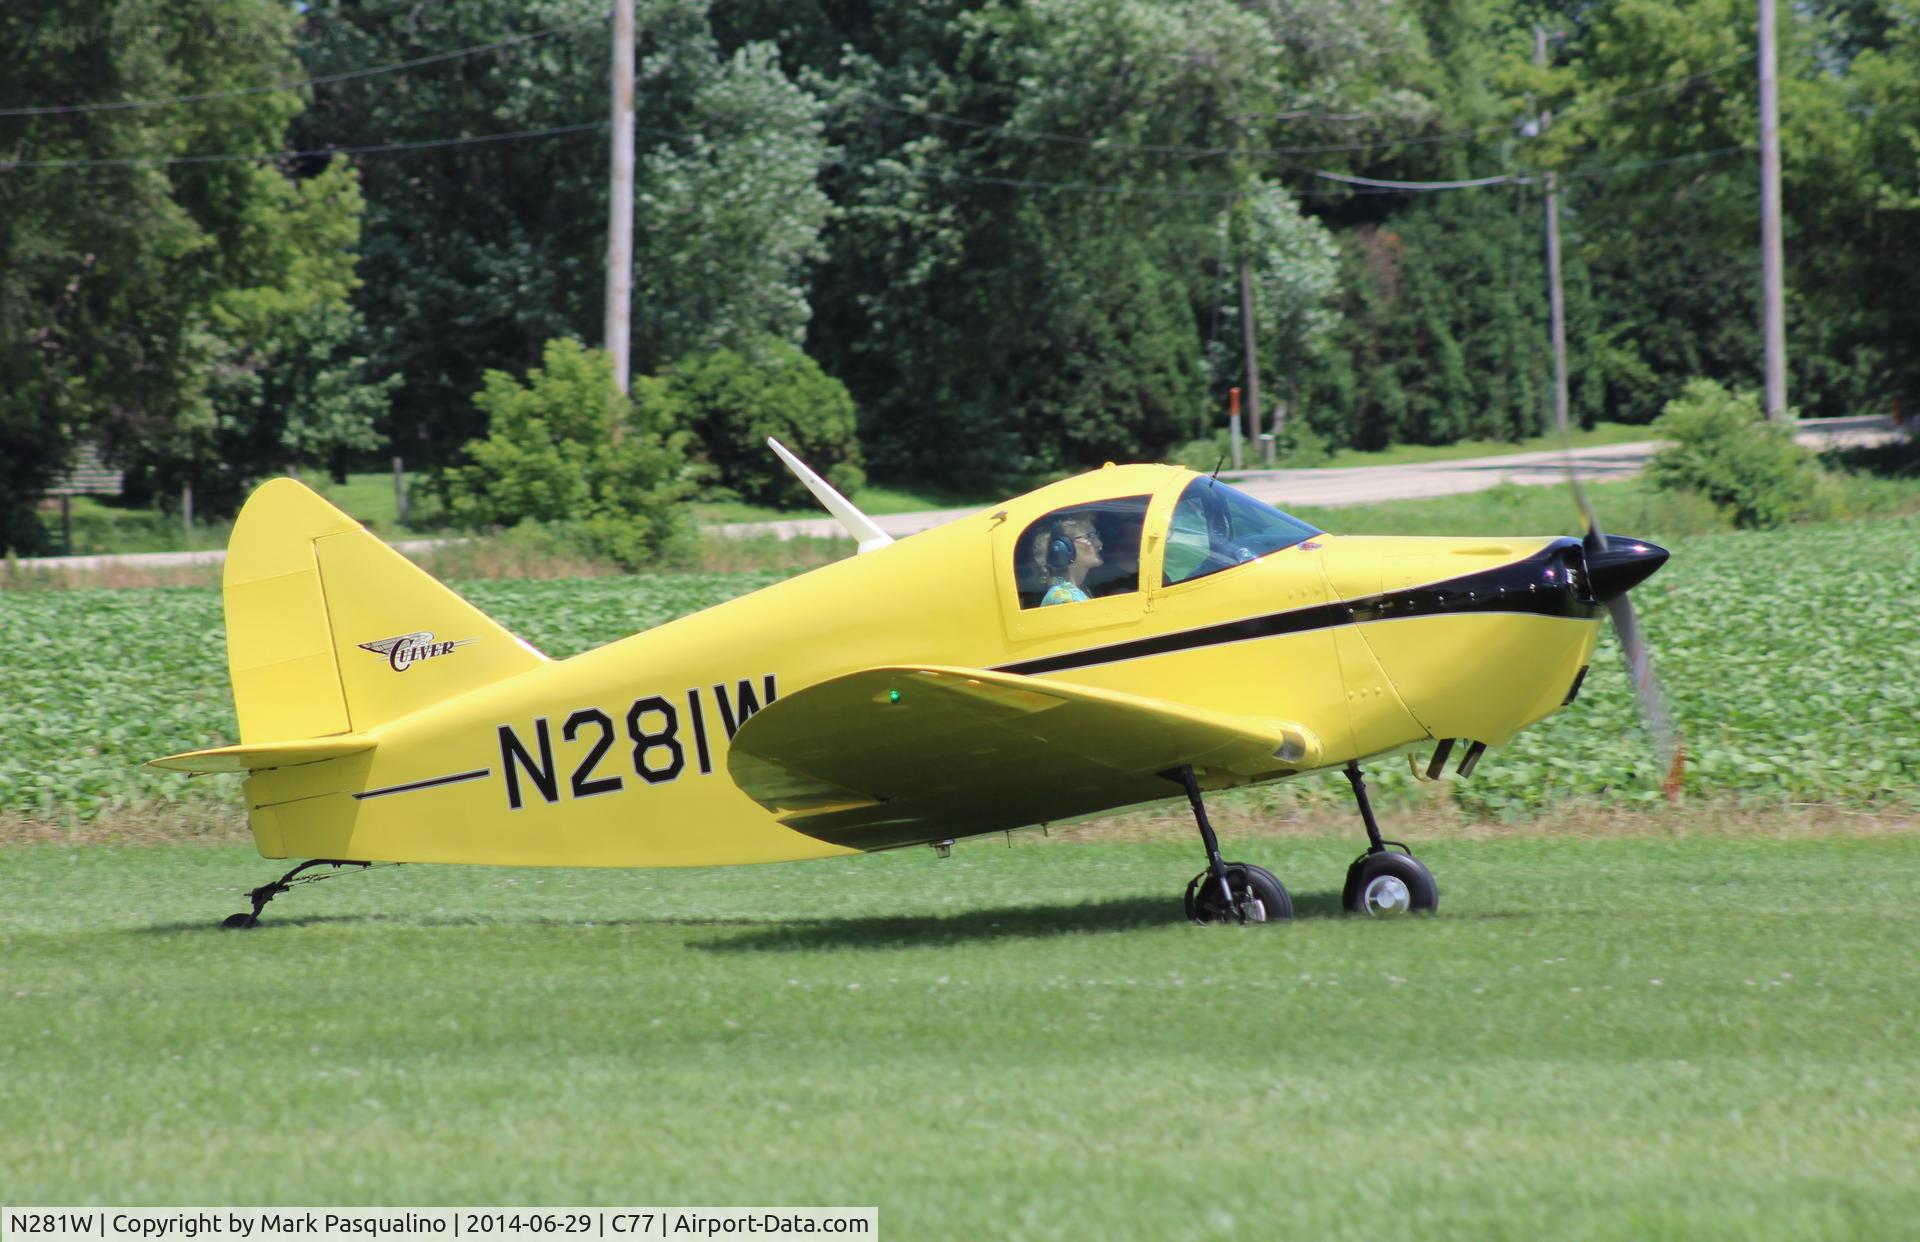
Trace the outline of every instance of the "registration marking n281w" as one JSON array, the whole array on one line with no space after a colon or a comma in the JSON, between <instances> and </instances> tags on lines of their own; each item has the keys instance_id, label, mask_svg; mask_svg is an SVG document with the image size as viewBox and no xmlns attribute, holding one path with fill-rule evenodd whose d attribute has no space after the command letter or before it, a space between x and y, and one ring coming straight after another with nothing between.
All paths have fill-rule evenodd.
<instances>
[{"instance_id":1,"label":"registration marking n281w","mask_svg":"<svg viewBox=\"0 0 1920 1242\"><path fill-rule=\"evenodd\" d=\"M618 714L589 704L562 716L558 754L550 716L536 717L529 728L503 724L496 727L508 809L522 809L532 791L548 804L620 792L629 787L629 773L644 786L672 783L691 770L704 777L715 770L705 703L709 694L696 686L675 697L657 694L636 697ZM753 714L777 698L776 676L764 674L757 689L751 678L713 685L710 690L726 738L730 740ZM631 752L625 764L612 756L621 723ZM562 763L571 760L572 767L563 788Z\"/></svg>"}]
</instances>

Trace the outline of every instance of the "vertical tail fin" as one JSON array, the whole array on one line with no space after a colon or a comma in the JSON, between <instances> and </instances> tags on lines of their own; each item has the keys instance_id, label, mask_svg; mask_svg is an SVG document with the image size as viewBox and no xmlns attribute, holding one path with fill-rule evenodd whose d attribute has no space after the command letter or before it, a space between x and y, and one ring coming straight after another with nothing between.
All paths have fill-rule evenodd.
<instances>
[{"instance_id":1,"label":"vertical tail fin","mask_svg":"<svg viewBox=\"0 0 1920 1242\"><path fill-rule=\"evenodd\" d=\"M241 511L230 540L223 581L230 671L243 745L361 732L439 701L545 664L545 657L294 479L277 479L257 488Z\"/></svg>"}]
</instances>

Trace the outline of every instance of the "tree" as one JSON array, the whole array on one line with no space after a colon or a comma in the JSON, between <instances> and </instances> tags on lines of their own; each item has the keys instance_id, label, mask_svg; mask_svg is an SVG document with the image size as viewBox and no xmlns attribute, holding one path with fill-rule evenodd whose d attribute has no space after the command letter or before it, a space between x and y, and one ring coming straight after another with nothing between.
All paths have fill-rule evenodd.
<instances>
[{"instance_id":1,"label":"tree","mask_svg":"<svg viewBox=\"0 0 1920 1242\"><path fill-rule=\"evenodd\" d=\"M170 428L152 430L121 448L135 495L173 496L185 483L194 486L196 506L206 512L232 512L259 476L297 466L323 466L343 475L349 454L372 449L382 443L376 429L398 377L375 379L357 350L363 333L348 298L360 282L355 272L362 205L354 169L343 161L298 181L271 169L259 170L222 246L233 284L215 290L188 344L203 380Z\"/></svg>"},{"instance_id":2,"label":"tree","mask_svg":"<svg viewBox=\"0 0 1920 1242\"><path fill-rule=\"evenodd\" d=\"M685 480L684 434L671 434L662 415L664 408L643 378L638 403L616 389L607 354L562 337L546 344L542 366L530 369L524 383L506 372L489 371L474 402L485 418L487 435L464 446L465 462L446 471L445 487L452 519L466 528L511 527L527 522L557 525L576 533L586 550L633 569L682 555L690 532L680 503L692 490Z\"/></svg>"},{"instance_id":3,"label":"tree","mask_svg":"<svg viewBox=\"0 0 1920 1242\"><path fill-rule=\"evenodd\" d=\"M1376 449L1395 442L1448 443L1461 438L1520 439L1548 428L1552 415L1552 364L1544 265L1539 237L1540 203L1536 195L1515 189L1484 189L1447 195L1429 195L1395 215L1390 227L1356 229L1350 236L1345 265L1343 318L1332 333L1335 343L1305 367L1304 412L1317 428L1338 442ZM1565 263L1572 418L1589 423L1603 413L1603 388L1593 361L1593 306L1585 271L1575 256ZM1564 232L1577 239L1579 218L1568 212Z\"/></svg>"},{"instance_id":4,"label":"tree","mask_svg":"<svg viewBox=\"0 0 1920 1242\"><path fill-rule=\"evenodd\" d=\"M397 448L411 456L443 461L482 430L470 397L487 369L523 370L540 362L547 340L567 336L596 341L602 334L607 170L606 133L590 124L606 115L609 26L598 0L478 0L426 7L409 0L321 0L303 9L301 53L309 70L322 75L531 35L499 51L449 60L392 77L324 85L295 131L302 146L414 142L531 131L535 138L427 148L366 163L368 208L364 247L371 279L355 296L369 326L372 367L405 381L387 428ZM828 204L813 184L827 155L811 99L784 75L771 49L746 46L723 58L709 32L704 0L653 0L638 16L636 220L633 357L637 371L663 366L690 350L743 345L765 333L795 339L808 318L805 275Z\"/></svg>"},{"instance_id":5,"label":"tree","mask_svg":"<svg viewBox=\"0 0 1920 1242\"><path fill-rule=\"evenodd\" d=\"M811 500L805 488L766 447L767 438L777 439L845 495L864 485L854 405L844 385L826 373L796 345L777 339L764 339L744 355L727 348L684 358L649 385L647 407L661 424L684 429L695 463L692 475L713 496L778 507L805 505Z\"/></svg>"},{"instance_id":6,"label":"tree","mask_svg":"<svg viewBox=\"0 0 1920 1242\"><path fill-rule=\"evenodd\" d=\"M1329 352L1341 320L1338 304L1341 272L1339 246L1323 223L1302 213L1297 200L1282 188L1255 179L1249 187L1244 216L1264 404L1288 403L1304 419L1305 411L1298 408L1303 384L1311 384L1311 374L1330 365ZM1244 384L1245 365L1237 270L1222 264L1214 296L1220 310L1218 327L1209 336L1207 354L1216 390ZM1229 253L1229 216L1223 212L1217 225L1223 253ZM1270 425L1263 410L1261 431Z\"/></svg>"},{"instance_id":7,"label":"tree","mask_svg":"<svg viewBox=\"0 0 1920 1242\"><path fill-rule=\"evenodd\" d=\"M74 440L98 440L148 492L194 482L211 508L236 500L246 479L317 446L314 435L286 437L258 421L291 426L318 416L351 439L360 432L302 404L297 383L272 407L248 399L259 385L290 384L289 368L329 375L336 400L367 407L379 399L339 344L353 330L346 307L360 204L352 170L344 166L315 177L252 159L165 164L168 158L276 151L302 102L298 92L249 90L299 76L291 51L294 12L269 0L215 0L194 6L165 0L113 0L80 21L53 4L12 5L0 17L0 100L17 107L209 94L220 97L162 107L59 112L0 118L0 150L35 162L0 173L0 426L9 440L0 511L14 513L64 461ZM7 541L17 547L33 533L9 519Z\"/></svg>"},{"instance_id":8,"label":"tree","mask_svg":"<svg viewBox=\"0 0 1920 1242\"><path fill-rule=\"evenodd\" d=\"M1568 172L1601 168L1607 175L1570 183L1587 223L1581 254L1591 268L1603 326L1618 364L1607 376L1611 404L1636 419L1648 418L1693 375L1741 385L1760 373L1759 194L1753 151L1758 141L1755 7L1746 0L1706 0L1681 8L1655 0L1625 0L1621 4L1565 10L1568 35L1555 68L1532 81L1559 117L1534 149L1533 161ZM1869 172L1860 154L1862 111L1850 111L1842 79L1832 71L1842 52L1812 10L1780 6L1778 53L1787 263L1789 396L1808 413L1851 414L1870 388L1850 361L1866 342L1846 339L1858 320L1853 266L1844 257L1855 245Z\"/></svg>"},{"instance_id":9,"label":"tree","mask_svg":"<svg viewBox=\"0 0 1920 1242\"><path fill-rule=\"evenodd\" d=\"M1236 148L1364 137L1371 129L1325 118L1364 99L1375 126L1391 126L1425 111L1419 94L1386 86L1384 75L1420 53L1385 6L1240 5L1208 0L1168 5L1134 0L1045 0L967 10L935 30L916 23L891 45L857 22L839 30L860 51L840 67L834 136L849 152L850 169L835 186L845 211L833 229L812 347L853 389L863 411L863 438L877 471L985 485L1029 472L1094 464L1106 457L1154 456L1192 431L1225 394L1208 392L1203 359L1219 325L1217 215L1245 186L1230 157Z\"/></svg>"},{"instance_id":10,"label":"tree","mask_svg":"<svg viewBox=\"0 0 1920 1242\"><path fill-rule=\"evenodd\" d=\"M1834 283L1850 296L1851 305L1832 306L1827 322L1835 328L1817 358L1828 366L1845 367L1848 360L1867 373L1857 382L1876 406L1888 401L1910 415L1920 411L1920 351L1912 346L1920 337L1920 54L1920 26L1909 10L1863 5L1855 36L1863 48L1851 63L1846 86L1851 114L1862 118L1858 158L1840 194L1823 199L1842 218L1833 224L1847 239L1835 265Z\"/></svg>"},{"instance_id":11,"label":"tree","mask_svg":"<svg viewBox=\"0 0 1920 1242\"><path fill-rule=\"evenodd\" d=\"M640 237L635 361L647 370L698 351L751 349L767 336L798 343L810 316L806 267L822 254L819 237L831 205L816 181L826 154L819 101L785 77L770 44L743 46L699 82L683 120L689 137L659 143L641 157L636 175L636 233Z\"/></svg>"}]
</instances>

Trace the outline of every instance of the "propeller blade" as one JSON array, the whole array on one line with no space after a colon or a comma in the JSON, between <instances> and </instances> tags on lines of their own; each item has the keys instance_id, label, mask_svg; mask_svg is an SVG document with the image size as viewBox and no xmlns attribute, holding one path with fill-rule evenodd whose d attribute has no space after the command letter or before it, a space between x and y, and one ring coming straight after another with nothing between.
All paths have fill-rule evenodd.
<instances>
[{"instance_id":1,"label":"propeller blade","mask_svg":"<svg viewBox=\"0 0 1920 1242\"><path fill-rule=\"evenodd\" d=\"M1623 592L1605 601L1620 643L1641 718L1655 747L1656 755L1665 760L1667 768L1662 784L1662 791L1670 805L1678 802L1684 774L1686 752L1685 745L1674 724L1663 693L1654 672L1651 651L1645 642L1632 604L1627 594Z\"/></svg>"},{"instance_id":2,"label":"propeller blade","mask_svg":"<svg viewBox=\"0 0 1920 1242\"><path fill-rule=\"evenodd\" d=\"M1661 791L1670 805L1677 804L1683 783L1686 751L1654 673L1652 658L1626 590L1659 567L1667 559L1663 550L1656 549L1659 558L1633 556L1630 560L1642 562L1631 569L1619 568L1614 573L1626 583L1615 592L1603 596L1622 649L1640 715L1658 755L1667 763ZM1575 463L1566 401L1557 400L1556 419L1562 442L1564 465L1569 485L1587 527L1583 543L1590 558L1611 560L1612 545L1600 525Z\"/></svg>"},{"instance_id":3,"label":"propeller blade","mask_svg":"<svg viewBox=\"0 0 1920 1242\"><path fill-rule=\"evenodd\" d=\"M1555 403L1556 421L1562 444L1563 465L1572 494L1586 525L1585 544L1590 552L1607 550L1607 540L1599 525L1596 515L1575 464L1567 402L1558 398Z\"/></svg>"}]
</instances>

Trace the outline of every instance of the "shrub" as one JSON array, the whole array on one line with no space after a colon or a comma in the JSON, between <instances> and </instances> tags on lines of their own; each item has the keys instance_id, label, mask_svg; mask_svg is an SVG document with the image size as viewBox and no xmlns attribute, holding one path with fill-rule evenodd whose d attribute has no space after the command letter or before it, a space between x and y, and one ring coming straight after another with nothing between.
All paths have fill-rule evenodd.
<instances>
[{"instance_id":1,"label":"shrub","mask_svg":"<svg viewBox=\"0 0 1920 1242\"><path fill-rule=\"evenodd\" d=\"M866 484L856 433L855 407L847 389L798 348L786 342L770 340L748 355L727 349L683 359L665 372L656 400L664 418L691 433L693 476L708 496L784 508L810 505L809 494L764 444L768 437L776 438L845 495Z\"/></svg>"},{"instance_id":2,"label":"shrub","mask_svg":"<svg viewBox=\"0 0 1920 1242\"><path fill-rule=\"evenodd\" d=\"M1649 466L1650 479L1662 490L1699 492L1740 528L1772 528L1800 519L1831 516L1836 506L1834 492L1811 453L1794 443L1790 431L1764 419L1757 394L1751 391L1733 393L1711 379L1689 380L1680 397L1668 403L1653 429L1672 443L1655 455Z\"/></svg>"},{"instance_id":3,"label":"shrub","mask_svg":"<svg viewBox=\"0 0 1920 1242\"><path fill-rule=\"evenodd\" d=\"M636 380L643 397L637 403L617 392L606 355L565 338L545 345L542 367L529 371L525 384L505 372L489 371L474 403L487 415L489 434L464 446L469 463L448 470L444 487L453 523L473 529L539 523L564 536L584 554L608 558L629 569L685 556L691 541L687 515L678 507L689 493L683 444L659 422L658 381Z\"/></svg>"}]
</instances>

